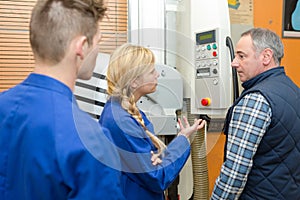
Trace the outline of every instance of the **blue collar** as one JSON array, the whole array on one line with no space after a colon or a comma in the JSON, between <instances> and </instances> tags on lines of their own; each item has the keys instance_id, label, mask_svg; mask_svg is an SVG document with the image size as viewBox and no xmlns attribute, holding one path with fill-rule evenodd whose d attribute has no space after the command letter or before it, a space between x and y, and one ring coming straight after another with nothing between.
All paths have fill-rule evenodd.
<instances>
[{"instance_id":1,"label":"blue collar","mask_svg":"<svg viewBox=\"0 0 300 200\"><path fill-rule=\"evenodd\" d=\"M45 75L33 73L31 73L23 82L22 84L26 85L30 85L41 88L54 91L66 96L67 96L71 101L73 97L73 93L69 87L63 83L51 77Z\"/></svg>"}]
</instances>

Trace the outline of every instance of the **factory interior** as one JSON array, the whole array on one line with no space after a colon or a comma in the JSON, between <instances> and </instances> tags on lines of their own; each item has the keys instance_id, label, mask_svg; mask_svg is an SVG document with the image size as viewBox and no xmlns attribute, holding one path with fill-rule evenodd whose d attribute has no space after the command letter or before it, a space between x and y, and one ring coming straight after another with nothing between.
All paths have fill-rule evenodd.
<instances>
[{"instance_id":1,"label":"factory interior","mask_svg":"<svg viewBox=\"0 0 300 200\"><path fill-rule=\"evenodd\" d=\"M180 180L177 189L181 200L188 200L192 196L196 199L208 199L212 192L216 179L219 175L224 156L225 136L222 131L227 110L233 102L242 91L240 80L233 73L231 66L232 57L234 53L227 43L227 37L234 51L234 47L242 32L254 27L268 28L280 36L284 45L284 56L281 63L287 74L296 84L300 86L299 60L300 31L291 31L286 28L287 6L289 1L273 0L208 0L108 0L109 11L100 26L102 38L99 44L99 52L93 77L87 81L78 80L76 84L75 93L79 106L97 120L101 116L101 112L106 100L106 86L105 76L110 54L119 46L127 42L134 43L148 47L153 51L156 57L157 70L160 74L157 92L142 98L138 107L150 116L156 132L163 141L168 143L169 138L176 136L178 128L177 119L183 116L187 116L189 120L199 117L209 120L207 126L196 135L191 145L191 155L180 174ZM0 0L0 92L10 89L21 82L33 71L34 61L30 46L28 25L32 8L37 0ZM197 56L197 51L203 47L203 43L209 51L214 51L211 57L202 59L201 55ZM206 67L199 67L203 62Z\"/></svg>"}]
</instances>

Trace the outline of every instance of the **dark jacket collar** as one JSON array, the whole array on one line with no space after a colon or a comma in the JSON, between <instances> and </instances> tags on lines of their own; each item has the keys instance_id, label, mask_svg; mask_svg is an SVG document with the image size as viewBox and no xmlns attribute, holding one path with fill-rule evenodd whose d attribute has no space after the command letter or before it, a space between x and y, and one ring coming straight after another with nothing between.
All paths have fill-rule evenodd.
<instances>
[{"instance_id":1,"label":"dark jacket collar","mask_svg":"<svg viewBox=\"0 0 300 200\"><path fill-rule=\"evenodd\" d=\"M242 84L242 87L246 90L252 87L258 83L271 76L276 76L282 73L286 73L284 72L284 68L282 66L278 66L280 67L273 68L262 73L247 81Z\"/></svg>"}]
</instances>

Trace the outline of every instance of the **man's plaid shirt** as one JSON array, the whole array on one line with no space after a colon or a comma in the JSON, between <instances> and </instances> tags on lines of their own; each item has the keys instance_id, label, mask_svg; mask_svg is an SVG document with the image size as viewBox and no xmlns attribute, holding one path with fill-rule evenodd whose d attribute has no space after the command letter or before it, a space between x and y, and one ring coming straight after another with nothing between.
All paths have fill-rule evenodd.
<instances>
[{"instance_id":1,"label":"man's plaid shirt","mask_svg":"<svg viewBox=\"0 0 300 200\"><path fill-rule=\"evenodd\" d=\"M247 179L247 177L253 165L253 158L257 150L259 144L262 138L271 122L272 113L269 104L263 96L259 93L251 93L243 97L238 104L234 107L232 117L230 121L228 133L227 151L226 160L223 164L221 170L219 177L217 178L211 198L213 200L218 200L223 199L229 200L238 199L244 189Z\"/></svg>"}]
</instances>

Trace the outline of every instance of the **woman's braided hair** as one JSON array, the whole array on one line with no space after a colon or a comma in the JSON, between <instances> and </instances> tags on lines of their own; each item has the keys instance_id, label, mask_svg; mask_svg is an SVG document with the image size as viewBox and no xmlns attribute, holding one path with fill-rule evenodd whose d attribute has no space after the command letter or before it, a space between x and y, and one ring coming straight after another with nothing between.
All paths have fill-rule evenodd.
<instances>
[{"instance_id":1,"label":"woman's braided hair","mask_svg":"<svg viewBox=\"0 0 300 200\"><path fill-rule=\"evenodd\" d=\"M115 97L120 101L121 105L128 113L132 115L143 128L153 143L157 147L159 155L167 146L157 137L153 134L147 129L137 106L136 105L136 100L133 94L134 90L131 87L131 83L137 78L145 73L150 70L149 66L153 66L155 61L154 53L150 50L141 46L134 45L126 43L115 50L115 51L111 56L107 72L107 81L108 87L107 92L109 96Z\"/></svg>"}]
</instances>

